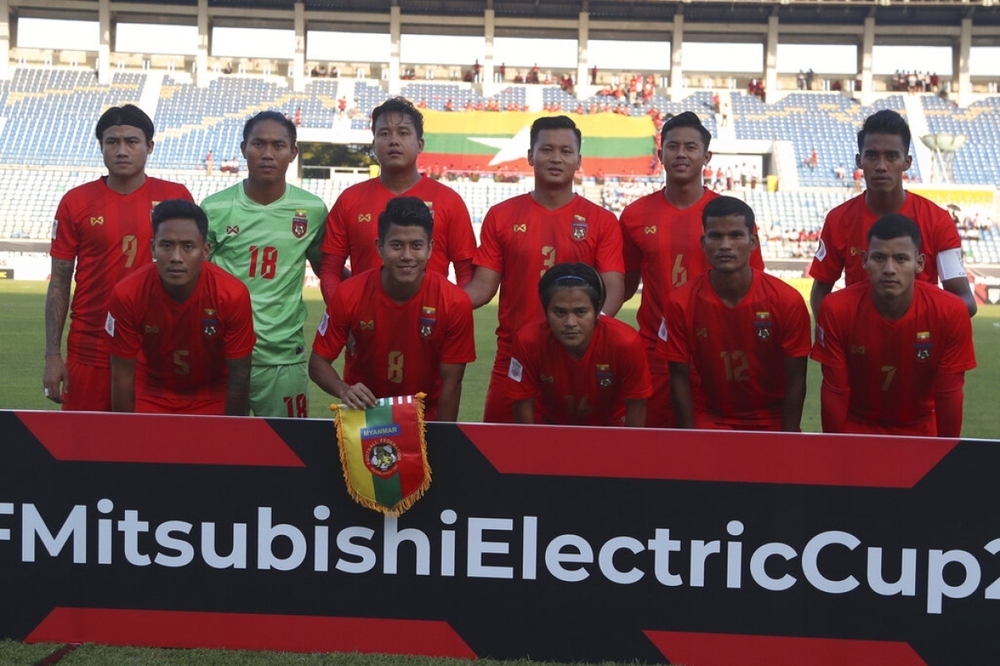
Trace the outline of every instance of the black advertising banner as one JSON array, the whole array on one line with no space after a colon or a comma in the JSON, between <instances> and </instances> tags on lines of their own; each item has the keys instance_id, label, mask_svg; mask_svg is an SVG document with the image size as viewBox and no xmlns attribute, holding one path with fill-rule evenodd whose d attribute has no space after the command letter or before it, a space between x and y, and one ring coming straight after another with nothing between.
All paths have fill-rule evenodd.
<instances>
[{"instance_id":1,"label":"black advertising banner","mask_svg":"<svg viewBox=\"0 0 1000 666\"><path fill-rule=\"evenodd\" d=\"M0 420L0 635L20 640L301 651L353 651L441 656L686 663L853 664L1000 663L1000 444L995 442L872 437L447 424L428 424L427 439L433 482L425 497L398 520L364 509L348 497L339 463L333 421L5 411Z\"/></svg>"}]
</instances>

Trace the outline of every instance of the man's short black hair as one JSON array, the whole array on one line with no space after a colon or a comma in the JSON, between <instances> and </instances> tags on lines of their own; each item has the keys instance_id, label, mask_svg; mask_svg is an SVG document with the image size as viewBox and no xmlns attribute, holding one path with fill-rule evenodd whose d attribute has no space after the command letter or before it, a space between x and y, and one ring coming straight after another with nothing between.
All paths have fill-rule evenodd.
<instances>
[{"instance_id":1,"label":"man's short black hair","mask_svg":"<svg viewBox=\"0 0 1000 666\"><path fill-rule=\"evenodd\" d=\"M289 135L291 147L295 147L297 142L297 130L295 124L283 114L277 111L271 110L266 110L258 113L246 121L243 130L243 144L247 142L255 126L261 122L268 121L274 121L284 126Z\"/></svg>"},{"instance_id":2,"label":"man's short black hair","mask_svg":"<svg viewBox=\"0 0 1000 666\"><path fill-rule=\"evenodd\" d=\"M867 233L867 244L870 245L872 239L887 240L904 237L910 237L919 251L922 241L920 229L911 219L904 215L897 213L890 213L879 218L870 228Z\"/></svg>"},{"instance_id":3,"label":"man's short black hair","mask_svg":"<svg viewBox=\"0 0 1000 666\"><path fill-rule=\"evenodd\" d=\"M530 131L530 148L534 149L539 135L542 130L568 129L572 129L577 140L577 147L579 152L582 144L582 133L570 117L563 115L556 116L540 117L533 122Z\"/></svg>"},{"instance_id":4,"label":"man's short black hair","mask_svg":"<svg viewBox=\"0 0 1000 666\"><path fill-rule=\"evenodd\" d=\"M690 111L686 111L669 118L663 125L661 129L661 145L665 143L667 133L671 130L682 127L691 127L696 129L700 134L703 140L705 152L708 150L712 136L710 132L702 123L697 115Z\"/></svg>"},{"instance_id":5,"label":"man's short black hair","mask_svg":"<svg viewBox=\"0 0 1000 666\"><path fill-rule=\"evenodd\" d=\"M869 134L892 135L899 136L903 144L904 155L909 153L911 141L911 131L906 121L898 112L888 109L884 109L873 114L866 118L862 128L857 135L858 150L859 154L863 152L863 146L865 138Z\"/></svg>"},{"instance_id":6,"label":"man's short black hair","mask_svg":"<svg viewBox=\"0 0 1000 666\"><path fill-rule=\"evenodd\" d=\"M604 303L606 295L604 283L596 269L585 263L559 263L550 268L542 277L539 282L539 295L545 312L556 290L560 288L583 288L590 298L596 313L600 313Z\"/></svg>"},{"instance_id":7,"label":"man's short black hair","mask_svg":"<svg viewBox=\"0 0 1000 666\"><path fill-rule=\"evenodd\" d=\"M426 204L418 197L398 197L389 200L384 211L378 216L378 239L384 239L388 233L390 225L405 226L419 226L426 231L428 239L433 239L433 216Z\"/></svg>"},{"instance_id":8,"label":"man's short black hair","mask_svg":"<svg viewBox=\"0 0 1000 666\"><path fill-rule=\"evenodd\" d=\"M703 230L705 229L706 223L708 218L735 216L743 217L746 225L750 233L755 233L756 229L755 224L755 214L751 207L744 201L735 197L727 196L720 196L710 200L703 210L702 216Z\"/></svg>"},{"instance_id":9,"label":"man's short black hair","mask_svg":"<svg viewBox=\"0 0 1000 666\"><path fill-rule=\"evenodd\" d=\"M172 199L162 201L154 207L151 217L154 237L163 222L176 219L189 219L194 221L203 240L207 238L208 232L208 219L203 210L197 205L189 201L181 199Z\"/></svg>"},{"instance_id":10,"label":"man's short black hair","mask_svg":"<svg viewBox=\"0 0 1000 666\"><path fill-rule=\"evenodd\" d=\"M398 96L388 99L380 105L374 108L371 115L371 128L374 135L377 122L380 117L386 114L400 114L410 118L414 126L418 140L422 138L424 129L423 118L422 113L408 100L402 96Z\"/></svg>"},{"instance_id":11,"label":"man's short black hair","mask_svg":"<svg viewBox=\"0 0 1000 666\"><path fill-rule=\"evenodd\" d=\"M154 124L147 114L138 107L131 104L112 107L106 110L98 120L95 133L98 141L103 143L103 134L110 127L122 125L136 127L142 131L146 139L147 144L153 140L154 132Z\"/></svg>"}]
</instances>

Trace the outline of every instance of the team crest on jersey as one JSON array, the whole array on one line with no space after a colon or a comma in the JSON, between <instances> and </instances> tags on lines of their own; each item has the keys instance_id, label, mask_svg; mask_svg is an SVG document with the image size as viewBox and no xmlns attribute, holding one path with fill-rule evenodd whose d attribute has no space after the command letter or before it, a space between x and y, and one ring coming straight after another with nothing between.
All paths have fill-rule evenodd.
<instances>
[{"instance_id":1,"label":"team crest on jersey","mask_svg":"<svg viewBox=\"0 0 1000 666\"><path fill-rule=\"evenodd\" d=\"M366 466L370 472L380 477L385 478L391 476L398 463L399 457L398 451L392 441L388 439L380 439L366 444L364 460Z\"/></svg>"},{"instance_id":2,"label":"team crest on jersey","mask_svg":"<svg viewBox=\"0 0 1000 666\"><path fill-rule=\"evenodd\" d=\"M203 311L203 316L201 322L203 326L203 334L207 336L214 336L218 331L218 327L220 323L217 316L217 310L210 308L205 308Z\"/></svg>"},{"instance_id":3,"label":"team crest on jersey","mask_svg":"<svg viewBox=\"0 0 1000 666\"><path fill-rule=\"evenodd\" d=\"M436 312L435 308L423 305L419 319L420 327L420 333L422 337L426 338L431 336L437 323Z\"/></svg>"},{"instance_id":4,"label":"team crest on jersey","mask_svg":"<svg viewBox=\"0 0 1000 666\"><path fill-rule=\"evenodd\" d=\"M930 358L932 349L931 334L928 330L923 332L917 332L914 348L915 348L915 358L920 361L925 361Z\"/></svg>"},{"instance_id":5,"label":"team crest on jersey","mask_svg":"<svg viewBox=\"0 0 1000 666\"><path fill-rule=\"evenodd\" d=\"M576 240L580 241L586 238L588 230L588 224L585 217L580 215L575 215L572 224L572 237Z\"/></svg>"},{"instance_id":6,"label":"team crest on jersey","mask_svg":"<svg viewBox=\"0 0 1000 666\"><path fill-rule=\"evenodd\" d=\"M613 382L614 374L611 370L609 364L596 364L596 378L599 386L604 387L610 387Z\"/></svg>"},{"instance_id":7,"label":"team crest on jersey","mask_svg":"<svg viewBox=\"0 0 1000 666\"><path fill-rule=\"evenodd\" d=\"M764 341L769 340L771 336L771 330L772 324L769 312L757 312L754 323L756 334L759 340Z\"/></svg>"},{"instance_id":8,"label":"team crest on jersey","mask_svg":"<svg viewBox=\"0 0 1000 666\"><path fill-rule=\"evenodd\" d=\"M292 233L297 238L303 238L307 232L308 222L307 211L303 210L295 210L292 221Z\"/></svg>"}]
</instances>

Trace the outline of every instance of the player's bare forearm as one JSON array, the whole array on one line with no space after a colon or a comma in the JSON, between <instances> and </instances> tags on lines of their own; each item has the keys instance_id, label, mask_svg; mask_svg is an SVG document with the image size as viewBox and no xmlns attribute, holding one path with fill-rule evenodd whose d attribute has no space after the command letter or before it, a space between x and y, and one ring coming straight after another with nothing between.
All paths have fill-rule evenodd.
<instances>
[{"instance_id":1,"label":"player's bare forearm","mask_svg":"<svg viewBox=\"0 0 1000 666\"><path fill-rule=\"evenodd\" d=\"M70 295L70 289L75 262L71 260L64 260L53 258L51 268L51 277L46 296L45 307L45 354L61 355L61 348L62 336L69 307Z\"/></svg>"},{"instance_id":2,"label":"player's bare forearm","mask_svg":"<svg viewBox=\"0 0 1000 666\"><path fill-rule=\"evenodd\" d=\"M626 301L632 298L636 294L641 278L641 271L626 271L624 278L624 300Z\"/></svg>"},{"instance_id":3,"label":"player's bare forearm","mask_svg":"<svg viewBox=\"0 0 1000 666\"><path fill-rule=\"evenodd\" d=\"M247 415L251 368L251 354L239 359L227 359L227 369L228 373L226 398L224 410L224 414L228 416L243 416Z\"/></svg>"},{"instance_id":4,"label":"player's bare forearm","mask_svg":"<svg viewBox=\"0 0 1000 666\"><path fill-rule=\"evenodd\" d=\"M818 280L814 280L811 290L810 297L810 305L814 321L818 316L821 304L825 297L831 293L834 285L830 283L822 282Z\"/></svg>"},{"instance_id":5,"label":"player's bare forearm","mask_svg":"<svg viewBox=\"0 0 1000 666\"><path fill-rule=\"evenodd\" d=\"M478 308L490 302L496 294L501 282L501 273L481 266L476 267L472 280L463 287L470 299L473 309Z\"/></svg>"},{"instance_id":6,"label":"player's bare forearm","mask_svg":"<svg viewBox=\"0 0 1000 666\"><path fill-rule=\"evenodd\" d=\"M513 422L519 424L534 424L534 399L526 399L513 402Z\"/></svg>"},{"instance_id":7,"label":"player's bare forearm","mask_svg":"<svg viewBox=\"0 0 1000 666\"><path fill-rule=\"evenodd\" d=\"M112 388L111 404L113 412L135 412L135 376L136 360L123 358L111 354Z\"/></svg>"},{"instance_id":8,"label":"player's bare forearm","mask_svg":"<svg viewBox=\"0 0 1000 666\"><path fill-rule=\"evenodd\" d=\"M327 393L341 400L344 405L350 408L361 409L375 404L376 398L369 388L360 382L353 385L346 383L332 365L332 361L312 352L309 362L309 375L311 380Z\"/></svg>"},{"instance_id":9,"label":"player's bare forearm","mask_svg":"<svg viewBox=\"0 0 1000 666\"><path fill-rule=\"evenodd\" d=\"M605 302L602 308L602 312L607 315L612 317L616 315L624 302L625 292L625 281L624 274L619 272L603 272L600 277L604 280L606 295Z\"/></svg>"},{"instance_id":10,"label":"player's bare forearm","mask_svg":"<svg viewBox=\"0 0 1000 666\"><path fill-rule=\"evenodd\" d=\"M457 422L460 405L462 386L462 381L466 368L465 364L440 364L441 386L437 408L437 421L446 422Z\"/></svg>"},{"instance_id":11,"label":"player's bare forearm","mask_svg":"<svg viewBox=\"0 0 1000 666\"><path fill-rule=\"evenodd\" d=\"M806 391L806 381L808 362L808 357L789 358L785 357L783 362L786 377L784 399L782 404L781 429L787 432L801 432L801 421Z\"/></svg>"},{"instance_id":12,"label":"player's bare forearm","mask_svg":"<svg viewBox=\"0 0 1000 666\"><path fill-rule=\"evenodd\" d=\"M942 286L945 290L958 296L965 302L970 318L977 313L978 305L967 278L965 277L957 277L942 281Z\"/></svg>"},{"instance_id":13,"label":"player's bare forearm","mask_svg":"<svg viewBox=\"0 0 1000 666\"><path fill-rule=\"evenodd\" d=\"M669 362L671 398L675 413L677 428L694 428L693 397L689 375L689 363Z\"/></svg>"},{"instance_id":14,"label":"player's bare forearm","mask_svg":"<svg viewBox=\"0 0 1000 666\"><path fill-rule=\"evenodd\" d=\"M644 427L646 420L646 399L633 399L635 400L626 399L624 401L626 409L624 424L627 427Z\"/></svg>"}]
</instances>

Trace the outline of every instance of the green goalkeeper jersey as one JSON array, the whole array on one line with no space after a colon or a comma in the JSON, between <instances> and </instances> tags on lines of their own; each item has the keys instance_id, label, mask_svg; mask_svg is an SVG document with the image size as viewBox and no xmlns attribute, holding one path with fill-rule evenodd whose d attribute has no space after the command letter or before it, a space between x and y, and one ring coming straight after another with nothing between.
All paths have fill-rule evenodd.
<instances>
[{"instance_id":1,"label":"green goalkeeper jersey","mask_svg":"<svg viewBox=\"0 0 1000 666\"><path fill-rule=\"evenodd\" d=\"M257 339L252 360L254 366L270 366L300 363L307 360L304 327L307 312L302 296L307 258L318 275L321 257L320 249L327 212L324 202L316 196L292 185L287 185L284 196L268 205L258 204L247 197L242 182L206 198L201 205L209 219L210 260L241 279L247 286L252 299L254 326Z\"/></svg>"}]
</instances>

